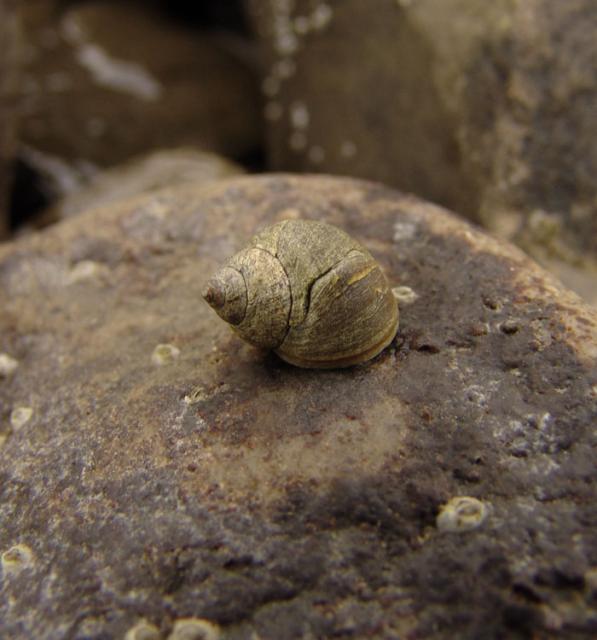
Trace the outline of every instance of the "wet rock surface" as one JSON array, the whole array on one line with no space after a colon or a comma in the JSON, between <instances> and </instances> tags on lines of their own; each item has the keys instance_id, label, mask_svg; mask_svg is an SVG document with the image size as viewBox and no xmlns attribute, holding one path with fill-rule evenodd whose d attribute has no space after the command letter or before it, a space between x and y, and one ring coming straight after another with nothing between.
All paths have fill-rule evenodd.
<instances>
[{"instance_id":1,"label":"wet rock surface","mask_svg":"<svg viewBox=\"0 0 597 640\"><path fill-rule=\"evenodd\" d=\"M3 444L0 448L0 635L13 638L109 638L146 632L160 638L193 626L221 638L585 638L594 637L597 558L594 455L597 406L597 315L516 249L487 237L439 208L380 186L349 179L280 176L231 179L202 187L178 186L75 217L0 250L0 353L0 414ZM242 343L199 297L211 273L262 225L299 215L338 224L369 248L401 293L401 325L394 343L371 363L349 370L323 372L295 369Z\"/></svg>"},{"instance_id":2,"label":"wet rock surface","mask_svg":"<svg viewBox=\"0 0 597 640\"><path fill-rule=\"evenodd\" d=\"M231 161L215 154L186 148L157 151L134 159L124 164L97 174L85 186L61 199L47 217L58 219L72 216L126 198L157 190L163 187L170 187L186 183L192 183L196 186L215 180L244 173L243 169Z\"/></svg>"},{"instance_id":3,"label":"wet rock surface","mask_svg":"<svg viewBox=\"0 0 597 640\"><path fill-rule=\"evenodd\" d=\"M597 191L593 177L597 171L595 104L597 100L597 14L592 0L514 2L510 0L487 3L480 0L449 0L439 3L429 0L380 2L373 5L365 0L270 2L246 1L265 51L263 90L267 100L265 111L271 168L285 170L334 173L375 179L405 189L445 205L526 246L537 246L536 256L574 285L574 271L578 271L578 291L586 289L583 281L597 274ZM549 217L558 227L558 239L547 247L532 220L537 214ZM597 285L593 285L590 298L597 299Z\"/></svg>"},{"instance_id":4,"label":"wet rock surface","mask_svg":"<svg viewBox=\"0 0 597 640\"><path fill-rule=\"evenodd\" d=\"M12 167L16 153L17 86L19 61L18 28L16 2L4 0L0 5L0 49L3 53L0 57L0 239L7 235L10 223L9 216L9 196L12 180Z\"/></svg>"},{"instance_id":5,"label":"wet rock surface","mask_svg":"<svg viewBox=\"0 0 597 640\"><path fill-rule=\"evenodd\" d=\"M209 34L196 33L153 13L151 7L124 3L94 1L81 3L61 9L49 3L36 2L23 6L24 35L30 47L24 75L22 108L23 116L21 135L23 159L45 177L54 194L68 193L98 169L114 165L146 151L183 145L195 146L236 158L252 152L260 143L259 98L253 71L223 40Z\"/></svg>"}]
</instances>

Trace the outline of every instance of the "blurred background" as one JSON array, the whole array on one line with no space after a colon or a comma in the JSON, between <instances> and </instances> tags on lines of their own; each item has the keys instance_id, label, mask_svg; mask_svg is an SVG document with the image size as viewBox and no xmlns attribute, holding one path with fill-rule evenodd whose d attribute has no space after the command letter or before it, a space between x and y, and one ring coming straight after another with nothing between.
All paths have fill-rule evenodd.
<instances>
[{"instance_id":1,"label":"blurred background","mask_svg":"<svg viewBox=\"0 0 597 640\"><path fill-rule=\"evenodd\" d=\"M209 181L245 172L286 171L345 175L378 181L449 208L500 237L514 242L588 300L597 304L597 6L593 0L351 0L209 0L198 1L0 0L0 239L6 241L81 212L137 193L189 181Z\"/></svg>"}]
</instances>

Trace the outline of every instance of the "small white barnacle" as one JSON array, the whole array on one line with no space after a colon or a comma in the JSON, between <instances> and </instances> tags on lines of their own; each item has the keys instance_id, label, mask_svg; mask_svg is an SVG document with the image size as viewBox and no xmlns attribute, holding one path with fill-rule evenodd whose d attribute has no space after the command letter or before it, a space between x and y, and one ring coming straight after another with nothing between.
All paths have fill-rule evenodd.
<instances>
[{"instance_id":1,"label":"small white barnacle","mask_svg":"<svg viewBox=\"0 0 597 640\"><path fill-rule=\"evenodd\" d=\"M0 562L3 572L5 575L18 573L32 565L34 561L33 553L30 547L25 544L20 543L13 546L1 554L0 558Z\"/></svg>"},{"instance_id":2,"label":"small white barnacle","mask_svg":"<svg viewBox=\"0 0 597 640\"><path fill-rule=\"evenodd\" d=\"M19 365L19 361L5 353L0 353L0 377L8 377L15 372Z\"/></svg>"},{"instance_id":3,"label":"small white barnacle","mask_svg":"<svg viewBox=\"0 0 597 640\"><path fill-rule=\"evenodd\" d=\"M158 344L153 350L151 358L153 364L157 366L162 366L170 363L179 357L180 351L175 345L164 343L166 344Z\"/></svg>"},{"instance_id":4,"label":"small white barnacle","mask_svg":"<svg viewBox=\"0 0 597 640\"><path fill-rule=\"evenodd\" d=\"M184 618L176 621L172 631L168 637L168 640L219 640L221 635L219 626L207 620L198 618Z\"/></svg>"},{"instance_id":5,"label":"small white barnacle","mask_svg":"<svg viewBox=\"0 0 597 640\"><path fill-rule=\"evenodd\" d=\"M392 292L399 304L403 305L407 305L411 304L417 300L419 296L411 287L405 286L397 286L392 289Z\"/></svg>"},{"instance_id":6,"label":"small white barnacle","mask_svg":"<svg viewBox=\"0 0 597 640\"><path fill-rule=\"evenodd\" d=\"M124 640L160 640L161 636L160 632L154 625L149 623L144 620L141 620L127 631Z\"/></svg>"},{"instance_id":7,"label":"small white barnacle","mask_svg":"<svg viewBox=\"0 0 597 640\"><path fill-rule=\"evenodd\" d=\"M437 526L440 531L455 532L469 531L478 527L484 522L489 513L489 508L485 503L475 498L467 496L456 496L449 500L441 509L436 519Z\"/></svg>"},{"instance_id":8,"label":"small white barnacle","mask_svg":"<svg viewBox=\"0 0 597 640\"><path fill-rule=\"evenodd\" d=\"M13 429L16 431L23 427L31 418L33 414L33 409L30 407L24 406L15 407L11 412L10 417L10 423Z\"/></svg>"}]
</instances>

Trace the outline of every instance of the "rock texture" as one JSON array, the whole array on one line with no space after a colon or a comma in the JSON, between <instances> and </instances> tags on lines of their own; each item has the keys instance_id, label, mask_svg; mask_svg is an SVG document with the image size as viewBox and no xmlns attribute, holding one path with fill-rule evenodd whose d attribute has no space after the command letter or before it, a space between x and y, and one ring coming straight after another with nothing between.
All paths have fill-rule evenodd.
<instances>
[{"instance_id":1,"label":"rock texture","mask_svg":"<svg viewBox=\"0 0 597 640\"><path fill-rule=\"evenodd\" d=\"M179 186L81 215L0 249L0 415L4 442L0 449L0 635L15 639L102 638L180 637L188 631L226 639L363 638L592 638L596 631L597 571L595 441L597 410L597 315L516 249L491 239L437 207L377 185L348 179L280 176L234 178L203 187ZM299 370L243 344L199 297L209 275L262 225L299 216L337 223L369 248L396 287L401 304L401 325L394 343L372 362L353 369L327 372Z\"/></svg>"},{"instance_id":2,"label":"rock texture","mask_svg":"<svg viewBox=\"0 0 597 640\"><path fill-rule=\"evenodd\" d=\"M10 190L13 164L16 152L16 104L18 60L18 29L16 5L16 0L0 0L0 50L2 54L0 58L0 239L7 235L9 227L9 194Z\"/></svg>"},{"instance_id":3,"label":"rock texture","mask_svg":"<svg viewBox=\"0 0 597 640\"><path fill-rule=\"evenodd\" d=\"M191 183L197 186L219 179L244 173L243 169L231 161L215 154L187 148L179 148L156 151L95 175L88 184L61 199L47 217L59 219L72 216L120 200L137 195L180 184Z\"/></svg>"},{"instance_id":4,"label":"rock texture","mask_svg":"<svg viewBox=\"0 0 597 640\"><path fill-rule=\"evenodd\" d=\"M578 267L580 279L585 268L597 282L597 119L594 112L597 99L597 14L593 0L529 0L500 0L489 3L479 0L402 0L371 3L367 0L320 1L300 0L293 2L246 0L265 50L265 74L263 89L268 101L265 111L271 168L369 177L414 192L448 206L509 237L517 238L548 264ZM546 248L544 235L534 222L538 216L547 217L557 232ZM558 270L569 280L570 268ZM597 285L592 285L592 296L597 302Z\"/></svg>"},{"instance_id":5,"label":"rock texture","mask_svg":"<svg viewBox=\"0 0 597 640\"><path fill-rule=\"evenodd\" d=\"M22 6L25 33L30 49L24 80L22 140L24 161L46 176L53 191L60 194L69 192L99 167L109 167L146 151L182 145L196 146L233 157L244 156L260 144L259 101L257 81L252 70L209 35L198 35L153 14L150 8L115 2L84 2L60 12L50 3L37 1Z\"/></svg>"}]
</instances>

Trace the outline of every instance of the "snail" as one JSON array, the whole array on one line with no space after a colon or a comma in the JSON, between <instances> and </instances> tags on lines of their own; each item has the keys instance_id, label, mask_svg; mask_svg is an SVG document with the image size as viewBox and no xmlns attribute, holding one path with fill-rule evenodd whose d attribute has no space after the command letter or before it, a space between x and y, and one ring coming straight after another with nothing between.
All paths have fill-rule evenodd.
<instances>
[{"instance_id":1,"label":"snail","mask_svg":"<svg viewBox=\"0 0 597 640\"><path fill-rule=\"evenodd\" d=\"M251 239L246 247L234 256L209 280L203 293L204 300L245 340L255 346L274 350L282 359L296 366L308 368L340 368L364 362L380 353L394 339L398 326L398 309L396 300L380 267L367 250L343 231L324 222L301 220L286 220L266 228Z\"/></svg>"}]
</instances>

